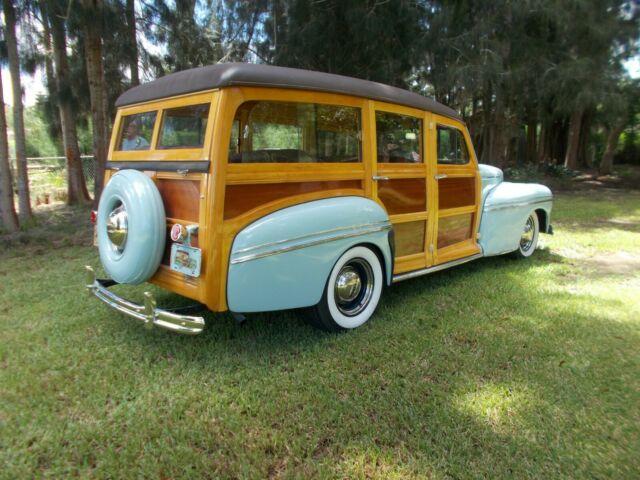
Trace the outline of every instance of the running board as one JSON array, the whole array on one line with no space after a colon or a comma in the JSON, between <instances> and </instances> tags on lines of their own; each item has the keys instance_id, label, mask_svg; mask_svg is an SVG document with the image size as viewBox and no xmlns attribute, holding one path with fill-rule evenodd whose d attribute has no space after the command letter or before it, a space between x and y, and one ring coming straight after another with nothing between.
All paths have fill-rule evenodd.
<instances>
[{"instance_id":1,"label":"running board","mask_svg":"<svg viewBox=\"0 0 640 480\"><path fill-rule=\"evenodd\" d=\"M443 270L452 267L463 264L476 259L483 257L484 256L480 253L448 262L423 269L417 270L396 275L394 275L392 279L392 283L396 283L402 281Z\"/></svg>"}]
</instances>

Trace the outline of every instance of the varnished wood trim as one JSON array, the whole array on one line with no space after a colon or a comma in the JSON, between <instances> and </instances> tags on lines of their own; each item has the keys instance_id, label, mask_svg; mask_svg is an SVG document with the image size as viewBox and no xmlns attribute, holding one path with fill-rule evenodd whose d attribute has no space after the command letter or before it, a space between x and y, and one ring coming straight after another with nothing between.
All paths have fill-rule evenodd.
<instances>
[{"instance_id":1,"label":"varnished wood trim","mask_svg":"<svg viewBox=\"0 0 640 480\"><path fill-rule=\"evenodd\" d=\"M402 214L390 215L389 217L392 223L396 224L397 223L402 223L414 221L425 220L429 217L427 212L416 212L414 213Z\"/></svg>"},{"instance_id":2,"label":"varnished wood trim","mask_svg":"<svg viewBox=\"0 0 640 480\"><path fill-rule=\"evenodd\" d=\"M440 210L438 213L438 218L445 218L447 217L476 212L476 206L474 205L469 206Z\"/></svg>"},{"instance_id":3,"label":"varnished wood trim","mask_svg":"<svg viewBox=\"0 0 640 480\"><path fill-rule=\"evenodd\" d=\"M418 254L405 256L396 258L395 260L393 273L394 275L414 270L420 269L425 267L426 263L426 259L424 253L420 253Z\"/></svg>"},{"instance_id":4,"label":"varnished wood trim","mask_svg":"<svg viewBox=\"0 0 640 480\"><path fill-rule=\"evenodd\" d=\"M252 164L244 165L230 164L227 167L227 185L271 183L279 183L313 181L360 180L364 180L365 169L362 164Z\"/></svg>"}]
</instances>

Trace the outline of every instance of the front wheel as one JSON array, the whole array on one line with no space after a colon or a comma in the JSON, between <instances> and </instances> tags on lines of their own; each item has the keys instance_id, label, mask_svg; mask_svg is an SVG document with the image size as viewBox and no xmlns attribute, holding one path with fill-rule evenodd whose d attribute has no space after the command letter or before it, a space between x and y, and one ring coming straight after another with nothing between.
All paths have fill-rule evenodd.
<instances>
[{"instance_id":1,"label":"front wheel","mask_svg":"<svg viewBox=\"0 0 640 480\"><path fill-rule=\"evenodd\" d=\"M352 329L360 326L366 322L374 312L381 296L383 285L383 272L379 257L370 249L363 246L356 246L345 252L337 261L330 274L321 300L316 306L311 308L309 314L310 320L313 325L325 330L334 332Z\"/></svg>"},{"instance_id":2,"label":"front wheel","mask_svg":"<svg viewBox=\"0 0 640 480\"><path fill-rule=\"evenodd\" d=\"M518 258L526 258L531 256L537 247L539 234L539 221L536 213L532 212L527 218L519 241L518 248L513 254Z\"/></svg>"}]
</instances>

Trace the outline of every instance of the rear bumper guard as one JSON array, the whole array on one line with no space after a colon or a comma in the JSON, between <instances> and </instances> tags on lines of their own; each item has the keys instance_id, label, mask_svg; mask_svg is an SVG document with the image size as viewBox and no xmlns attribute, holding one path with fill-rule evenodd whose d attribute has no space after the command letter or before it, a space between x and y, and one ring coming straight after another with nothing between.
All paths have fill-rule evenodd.
<instances>
[{"instance_id":1,"label":"rear bumper guard","mask_svg":"<svg viewBox=\"0 0 640 480\"><path fill-rule=\"evenodd\" d=\"M181 315L165 310L157 308L155 299L150 292L144 292L144 305L138 305L120 297L107 289L118 282L108 280L96 279L95 272L90 266L86 266L86 285L87 290L109 306L119 312L142 322L148 328L158 327L178 333L189 335L195 335L201 333L205 325L204 317Z\"/></svg>"}]
</instances>

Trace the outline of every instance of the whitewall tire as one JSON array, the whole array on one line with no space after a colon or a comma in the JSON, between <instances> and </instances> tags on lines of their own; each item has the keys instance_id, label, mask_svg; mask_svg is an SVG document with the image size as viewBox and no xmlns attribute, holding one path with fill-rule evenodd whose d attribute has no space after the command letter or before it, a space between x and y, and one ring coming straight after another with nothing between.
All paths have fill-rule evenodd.
<instances>
[{"instance_id":1,"label":"whitewall tire","mask_svg":"<svg viewBox=\"0 0 640 480\"><path fill-rule=\"evenodd\" d=\"M382 267L378 256L369 248L362 246L357 246L348 250L339 258L331 271L321 301L310 312L310 319L313 325L328 331L340 331L354 329L365 323L373 314L377 306L382 293L384 278Z\"/></svg>"},{"instance_id":2,"label":"whitewall tire","mask_svg":"<svg viewBox=\"0 0 640 480\"><path fill-rule=\"evenodd\" d=\"M514 253L517 258L526 258L531 256L534 252L537 246L539 237L539 221L537 213L532 211L527 218L518 244L518 248Z\"/></svg>"}]
</instances>

